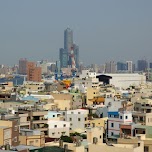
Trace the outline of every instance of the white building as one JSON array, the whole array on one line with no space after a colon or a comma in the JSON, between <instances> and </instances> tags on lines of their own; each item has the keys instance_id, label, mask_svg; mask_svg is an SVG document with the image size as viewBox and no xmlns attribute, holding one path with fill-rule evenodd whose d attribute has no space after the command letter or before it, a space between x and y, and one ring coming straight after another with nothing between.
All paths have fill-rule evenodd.
<instances>
[{"instance_id":1,"label":"white building","mask_svg":"<svg viewBox=\"0 0 152 152\"><path fill-rule=\"evenodd\" d=\"M82 132L80 131L84 132L85 128L85 122L87 121L88 113L89 113L88 110L80 109L78 109L76 110L60 111L64 117L65 121L71 122L70 123L70 130L80 132L78 131Z\"/></svg>"},{"instance_id":2,"label":"white building","mask_svg":"<svg viewBox=\"0 0 152 152\"><path fill-rule=\"evenodd\" d=\"M79 79L75 79L74 83L75 85L74 87L79 89L82 93L86 93L87 91L88 86L90 88L98 88L100 83L99 84L99 80L100 79L96 78L96 73L94 72L89 72L89 70L83 70L81 76L80 74Z\"/></svg>"},{"instance_id":3,"label":"white building","mask_svg":"<svg viewBox=\"0 0 152 152\"><path fill-rule=\"evenodd\" d=\"M49 137L52 138L59 138L63 135L69 136L69 134L70 122L62 121L48 120Z\"/></svg>"},{"instance_id":4,"label":"white building","mask_svg":"<svg viewBox=\"0 0 152 152\"><path fill-rule=\"evenodd\" d=\"M114 136L119 136L120 134L120 124L128 124L132 123L132 113L127 111L123 111L125 112L108 112L108 131L107 129L108 133L108 138L112 138Z\"/></svg>"},{"instance_id":5,"label":"white building","mask_svg":"<svg viewBox=\"0 0 152 152\"><path fill-rule=\"evenodd\" d=\"M128 74L124 73L120 73L116 74L103 74L111 77L113 78L109 80L109 84L112 85L114 85L116 87L123 88L125 89L132 85L137 86L139 86L141 84L146 84L146 76L144 74L132 73L126 73ZM102 74L97 74L100 75Z\"/></svg>"}]
</instances>

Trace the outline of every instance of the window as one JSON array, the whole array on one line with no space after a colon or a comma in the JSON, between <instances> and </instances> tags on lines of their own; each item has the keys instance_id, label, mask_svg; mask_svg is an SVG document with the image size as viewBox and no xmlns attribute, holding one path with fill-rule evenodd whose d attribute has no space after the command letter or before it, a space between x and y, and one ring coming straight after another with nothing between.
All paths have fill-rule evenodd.
<instances>
[{"instance_id":1,"label":"window","mask_svg":"<svg viewBox=\"0 0 152 152\"><path fill-rule=\"evenodd\" d=\"M14 137L14 142L17 142L17 137Z\"/></svg>"},{"instance_id":2,"label":"window","mask_svg":"<svg viewBox=\"0 0 152 152\"><path fill-rule=\"evenodd\" d=\"M80 114L80 112L77 113Z\"/></svg>"},{"instance_id":3,"label":"window","mask_svg":"<svg viewBox=\"0 0 152 152\"><path fill-rule=\"evenodd\" d=\"M66 127L66 124L64 124L63 127Z\"/></svg>"},{"instance_id":4,"label":"window","mask_svg":"<svg viewBox=\"0 0 152 152\"><path fill-rule=\"evenodd\" d=\"M18 130L18 126L14 126L14 131L17 131Z\"/></svg>"},{"instance_id":5,"label":"window","mask_svg":"<svg viewBox=\"0 0 152 152\"><path fill-rule=\"evenodd\" d=\"M54 125L54 128L57 128L57 125Z\"/></svg>"},{"instance_id":6,"label":"window","mask_svg":"<svg viewBox=\"0 0 152 152\"><path fill-rule=\"evenodd\" d=\"M54 136L55 134L53 131L52 135Z\"/></svg>"},{"instance_id":7,"label":"window","mask_svg":"<svg viewBox=\"0 0 152 152\"><path fill-rule=\"evenodd\" d=\"M52 116L55 117L55 115Z\"/></svg>"},{"instance_id":8,"label":"window","mask_svg":"<svg viewBox=\"0 0 152 152\"><path fill-rule=\"evenodd\" d=\"M34 144L34 141L30 141L29 144L32 145Z\"/></svg>"},{"instance_id":9,"label":"window","mask_svg":"<svg viewBox=\"0 0 152 152\"><path fill-rule=\"evenodd\" d=\"M111 132L111 136L115 135L113 134L115 133Z\"/></svg>"},{"instance_id":10,"label":"window","mask_svg":"<svg viewBox=\"0 0 152 152\"><path fill-rule=\"evenodd\" d=\"M120 119L122 119L122 116L120 116Z\"/></svg>"},{"instance_id":11,"label":"window","mask_svg":"<svg viewBox=\"0 0 152 152\"><path fill-rule=\"evenodd\" d=\"M144 152L149 152L149 147L148 146L144 146Z\"/></svg>"},{"instance_id":12,"label":"window","mask_svg":"<svg viewBox=\"0 0 152 152\"><path fill-rule=\"evenodd\" d=\"M72 121L72 118L69 118L69 121Z\"/></svg>"},{"instance_id":13,"label":"window","mask_svg":"<svg viewBox=\"0 0 152 152\"><path fill-rule=\"evenodd\" d=\"M100 136L100 140L102 138L101 134Z\"/></svg>"},{"instance_id":14,"label":"window","mask_svg":"<svg viewBox=\"0 0 152 152\"><path fill-rule=\"evenodd\" d=\"M127 119L128 119L128 116L124 117Z\"/></svg>"},{"instance_id":15,"label":"window","mask_svg":"<svg viewBox=\"0 0 152 152\"><path fill-rule=\"evenodd\" d=\"M78 121L81 121L80 117L79 119L78 117Z\"/></svg>"},{"instance_id":16,"label":"window","mask_svg":"<svg viewBox=\"0 0 152 152\"><path fill-rule=\"evenodd\" d=\"M63 115L65 115L65 112L63 112Z\"/></svg>"},{"instance_id":17,"label":"window","mask_svg":"<svg viewBox=\"0 0 152 152\"><path fill-rule=\"evenodd\" d=\"M87 117L85 117L85 121L87 121Z\"/></svg>"},{"instance_id":18,"label":"window","mask_svg":"<svg viewBox=\"0 0 152 152\"><path fill-rule=\"evenodd\" d=\"M114 127L114 123L111 123L111 127Z\"/></svg>"}]
</instances>

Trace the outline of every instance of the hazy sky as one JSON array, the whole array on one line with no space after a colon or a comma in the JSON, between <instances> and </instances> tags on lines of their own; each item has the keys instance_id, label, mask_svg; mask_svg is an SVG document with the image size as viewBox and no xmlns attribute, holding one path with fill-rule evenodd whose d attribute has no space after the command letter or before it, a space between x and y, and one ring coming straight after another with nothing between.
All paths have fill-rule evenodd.
<instances>
[{"instance_id":1,"label":"hazy sky","mask_svg":"<svg viewBox=\"0 0 152 152\"><path fill-rule=\"evenodd\" d=\"M116 60L134 60L144 58L151 59L152 55L152 0L0 0L0 64L13 64L18 63L19 58L24 57L30 60L38 60L45 59L54 60L58 59L59 48L63 47L63 39L64 29L70 27L74 32L74 42L79 45L80 51L80 60L87 64L90 63L104 63L105 61Z\"/></svg>"}]
</instances>

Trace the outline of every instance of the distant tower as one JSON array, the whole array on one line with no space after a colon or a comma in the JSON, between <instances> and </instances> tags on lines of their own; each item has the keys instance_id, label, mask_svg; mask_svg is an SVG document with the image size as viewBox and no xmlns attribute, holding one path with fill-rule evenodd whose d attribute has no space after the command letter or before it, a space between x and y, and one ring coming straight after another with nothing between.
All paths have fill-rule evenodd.
<instances>
[{"instance_id":1,"label":"distant tower","mask_svg":"<svg viewBox=\"0 0 152 152\"><path fill-rule=\"evenodd\" d=\"M74 59L71 59L71 49L73 46L73 57L74 55L75 64L76 68L79 68L79 47L75 44L73 44L73 31L69 28L67 28L64 32L64 48L61 48L59 51L59 55L61 66L61 68L65 68L70 67L72 68L72 60Z\"/></svg>"},{"instance_id":2,"label":"distant tower","mask_svg":"<svg viewBox=\"0 0 152 152\"><path fill-rule=\"evenodd\" d=\"M71 48L73 45L73 31L69 28L67 28L64 32L64 49L68 51L70 54Z\"/></svg>"},{"instance_id":3,"label":"distant tower","mask_svg":"<svg viewBox=\"0 0 152 152\"><path fill-rule=\"evenodd\" d=\"M25 59L21 58L19 61L19 74L26 75L27 73L27 62L28 62L26 58Z\"/></svg>"},{"instance_id":4,"label":"distant tower","mask_svg":"<svg viewBox=\"0 0 152 152\"><path fill-rule=\"evenodd\" d=\"M128 73L132 73L133 71L133 65L132 61L126 61L127 65L127 69Z\"/></svg>"},{"instance_id":5,"label":"distant tower","mask_svg":"<svg viewBox=\"0 0 152 152\"><path fill-rule=\"evenodd\" d=\"M148 62L145 60L138 60L137 63L138 71L142 71L145 72L147 70L148 66Z\"/></svg>"},{"instance_id":6,"label":"distant tower","mask_svg":"<svg viewBox=\"0 0 152 152\"><path fill-rule=\"evenodd\" d=\"M109 61L111 62L106 62L105 65L105 72L108 73L116 73L116 68L117 70L116 66L117 67L115 62L113 61Z\"/></svg>"}]
</instances>

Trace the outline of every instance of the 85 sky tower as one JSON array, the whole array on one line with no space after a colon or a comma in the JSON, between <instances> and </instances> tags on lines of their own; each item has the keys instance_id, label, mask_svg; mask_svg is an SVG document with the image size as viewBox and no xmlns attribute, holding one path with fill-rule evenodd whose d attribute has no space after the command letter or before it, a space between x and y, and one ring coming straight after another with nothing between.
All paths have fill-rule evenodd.
<instances>
[{"instance_id":1,"label":"85 sky tower","mask_svg":"<svg viewBox=\"0 0 152 152\"><path fill-rule=\"evenodd\" d=\"M60 49L59 54L60 61L61 65L61 68L71 67L72 62L71 61L71 57L70 52L71 54L71 50L72 46L74 50L74 55L76 66L77 69L79 66L79 47L75 44L73 42L73 31L69 28L67 28L64 32L64 49L62 48Z\"/></svg>"}]
</instances>

